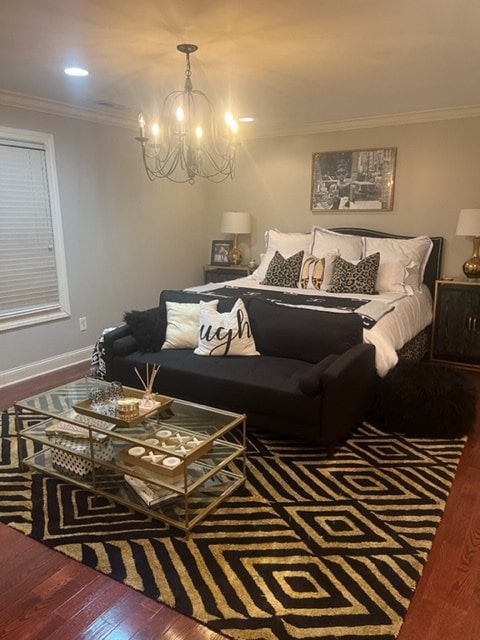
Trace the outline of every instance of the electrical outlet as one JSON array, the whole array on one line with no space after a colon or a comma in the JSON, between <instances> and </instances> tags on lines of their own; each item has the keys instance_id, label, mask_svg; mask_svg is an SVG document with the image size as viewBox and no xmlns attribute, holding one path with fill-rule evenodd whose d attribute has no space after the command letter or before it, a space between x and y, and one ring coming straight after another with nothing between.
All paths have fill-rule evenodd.
<instances>
[{"instance_id":1,"label":"electrical outlet","mask_svg":"<svg viewBox=\"0 0 480 640\"><path fill-rule=\"evenodd\" d=\"M80 331L86 331L87 329L87 318L85 317L80 317L79 320L79 325Z\"/></svg>"}]
</instances>

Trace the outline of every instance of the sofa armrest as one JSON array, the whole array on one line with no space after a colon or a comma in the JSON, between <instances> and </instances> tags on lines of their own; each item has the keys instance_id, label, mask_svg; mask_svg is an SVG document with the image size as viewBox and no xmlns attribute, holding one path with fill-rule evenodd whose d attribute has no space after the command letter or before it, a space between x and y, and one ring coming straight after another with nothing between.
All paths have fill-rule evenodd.
<instances>
[{"instance_id":1,"label":"sofa armrest","mask_svg":"<svg viewBox=\"0 0 480 640\"><path fill-rule=\"evenodd\" d=\"M307 396L314 396L320 393L322 385L321 382L323 374L328 367L339 357L335 354L330 354L314 365L308 370L300 376L298 383L298 387L303 394Z\"/></svg>"},{"instance_id":2,"label":"sofa armrest","mask_svg":"<svg viewBox=\"0 0 480 640\"><path fill-rule=\"evenodd\" d=\"M332 363L323 373L321 380L322 408L321 407L322 441L327 446L332 446L348 431L358 422L364 418L372 402L377 379L375 364L375 346L363 343L354 346L336 358Z\"/></svg>"},{"instance_id":3,"label":"sofa armrest","mask_svg":"<svg viewBox=\"0 0 480 640\"><path fill-rule=\"evenodd\" d=\"M104 346L105 376L108 381L113 381L113 365L114 345L116 341L128 336L133 338L128 325L124 324L116 328L105 333L103 338ZM135 345L132 343L132 353L135 349Z\"/></svg>"}]
</instances>

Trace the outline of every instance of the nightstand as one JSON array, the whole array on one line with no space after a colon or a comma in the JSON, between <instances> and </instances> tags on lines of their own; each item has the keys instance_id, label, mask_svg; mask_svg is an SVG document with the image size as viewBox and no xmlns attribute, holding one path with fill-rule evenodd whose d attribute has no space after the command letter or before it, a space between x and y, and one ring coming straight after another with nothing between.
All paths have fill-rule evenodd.
<instances>
[{"instance_id":1,"label":"nightstand","mask_svg":"<svg viewBox=\"0 0 480 640\"><path fill-rule=\"evenodd\" d=\"M433 331L431 349L431 360L450 363L469 368L480 369L480 281L473 281L461 278L449 280L437 280L435 288Z\"/></svg>"},{"instance_id":2,"label":"nightstand","mask_svg":"<svg viewBox=\"0 0 480 640\"><path fill-rule=\"evenodd\" d=\"M254 269L250 269L247 265L234 265L230 266L226 265L225 266L215 265L204 265L203 269L204 273L204 284L211 283L222 282L247 276L251 274Z\"/></svg>"}]
</instances>

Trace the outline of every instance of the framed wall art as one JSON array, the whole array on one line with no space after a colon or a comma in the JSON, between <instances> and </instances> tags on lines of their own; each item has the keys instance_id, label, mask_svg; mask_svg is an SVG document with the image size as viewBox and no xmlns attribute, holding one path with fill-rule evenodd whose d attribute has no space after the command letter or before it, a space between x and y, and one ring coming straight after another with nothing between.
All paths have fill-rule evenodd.
<instances>
[{"instance_id":1,"label":"framed wall art","mask_svg":"<svg viewBox=\"0 0 480 640\"><path fill-rule=\"evenodd\" d=\"M227 266L229 263L229 259L228 257L229 253L233 247L233 240L213 240L211 248L211 255L210 264L214 265Z\"/></svg>"},{"instance_id":2,"label":"framed wall art","mask_svg":"<svg viewBox=\"0 0 480 640\"><path fill-rule=\"evenodd\" d=\"M329 211L392 211L395 179L396 148L380 148L375 149L313 153L312 161L311 209L314 214Z\"/></svg>"}]
</instances>

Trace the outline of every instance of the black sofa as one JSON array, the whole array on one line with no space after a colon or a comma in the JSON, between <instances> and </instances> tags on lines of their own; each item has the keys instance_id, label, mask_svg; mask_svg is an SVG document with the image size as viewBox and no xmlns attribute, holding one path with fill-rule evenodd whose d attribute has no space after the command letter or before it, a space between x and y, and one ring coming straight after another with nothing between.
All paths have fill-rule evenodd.
<instances>
[{"instance_id":1,"label":"black sofa","mask_svg":"<svg viewBox=\"0 0 480 640\"><path fill-rule=\"evenodd\" d=\"M166 302L194 303L211 300L213 296L191 292L166 290L161 293L158 308L126 314L130 322L106 333L104 339L106 379L119 381L128 386L141 387L135 367L143 374L147 364L161 364L153 389L162 394L246 414L249 424L278 431L332 448L345 433L366 414L373 396L376 380L374 346L362 343L363 328L360 317L355 314L342 314L287 307L254 298L244 300L259 356L238 356L212 357L196 355L192 349L161 349L167 326ZM219 299L218 312L231 311L234 299Z\"/></svg>"}]
</instances>

